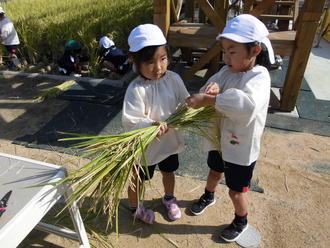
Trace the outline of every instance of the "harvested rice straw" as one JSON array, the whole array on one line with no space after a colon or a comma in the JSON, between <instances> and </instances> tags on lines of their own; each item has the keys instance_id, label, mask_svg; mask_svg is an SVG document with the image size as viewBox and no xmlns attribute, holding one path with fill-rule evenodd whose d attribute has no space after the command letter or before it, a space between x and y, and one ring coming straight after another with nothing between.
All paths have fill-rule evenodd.
<instances>
[{"instance_id":1,"label":"harvested rice straw","mask_svg":"<svg viewBox=\"0 0 330 248\"><path fill-rule=\"evenodd\" d=\"M200 134L218 144L219 142L210 137L204 130L209 125L211 120L219 117L216 113L214 107L206 107L198 109L194 109L190 108L185 105L181 105L166 121L157 126L152 126L124 133L104 136L94 136L68 133L64 133L75 137L61 139L61 141L66 141L81 140L81 142L71 147L75 149L83 150L84 154L80 157L92 157L91 161L81 168L71 172L65 179L55 183L70 183L73 188L73 193L70 197L66 207L70 205L73 201L78 201L88 195L96 200L90 210L98 214L109 214L108 225L115 214L116 219L116 230L118 234L118 208L120 201L120 196L126 187L127 183L132 184L131 179L131 174L132 170L144 170L146 165L145 152L148 146L156 137L162 125L166 123L168 127ZM143 189L138 198L143 199Z\"/></svg>"},{"instance_id":2,"label":"harvested rice straw","mask_svg":"<svg viewBox=\"0 0 330 248\"><path fill-rule=\"evenodd\" d=\"M61 84L50 88L44 91L40 94L39 94L35 100L37 102L42 102L46 99L50 98L54 98L61 94L64 91L72 87L77 82L74 80L68 80L70 81L65 81L65 82Z\"/></svg>"}]
</instances>

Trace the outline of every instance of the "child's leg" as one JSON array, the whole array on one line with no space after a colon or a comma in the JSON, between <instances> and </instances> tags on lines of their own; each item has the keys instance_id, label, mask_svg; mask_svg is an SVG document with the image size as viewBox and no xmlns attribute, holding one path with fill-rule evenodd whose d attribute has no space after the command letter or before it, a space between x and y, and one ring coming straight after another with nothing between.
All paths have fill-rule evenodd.
<instances>
[{"instance_id":1,"label":"child's leg","mask_svg":"<svg viewBox=\"0 0 330 248\"><path fill-rule=\"evenodd\" d=\"M246 195L246 193L234 191L234 190L229 189L229 195L233 203L235 211L235 214L239 216L246 216L248 212L248 201Z\"/></svg>"},{"instance_id":2,"label":"child's leg","mask_svg":"<svg viewBox=\"0 0 330 248\"><path fill-rule=\"evenodd\" d=\"M140 182L136 173L137 172L133 172L132 179L133 185L128 186L128 193L129 207L134 217L135 218L139 219L149 224L153 224L153 223L155 219L154 213L152 210L144 208L144 206L138 206L139 199L140 187L141 182ZM153 177L155 166L148 166L148 170L150 178L150 179ZM141 170L139 173L141 180L148 180L148 179L144 172Z\"/></svg>"},{"instance_id":3,"label":"child's leg","mask_svg":"<svg viewBox=\"0 0 330 248\"><path fill-rule=\"evenodd\" d=\"M129 207L134 210L134 207L136 211L136 209L138 204L138 200L139 184L138 178L136 174L132 176L132 181L134 185L130 185L128 188L128 193Z\"/></svg>"},{"instance_id":4,"label":"child's leg","mask_svg":"<svg viewBox=\"0 0 330 248\"><path fill-rule=\"evenodd\" d=\"M207 191L211 192L215 192L217 186L222 178L223 178L224 174L223 172L221 173L217 171L210 169L207 180L206 187L205 187Z\"/></svg>"},{"instance_id":5,"label":"child's leg","mask_svg":"<svg viewBox=\"0 0 330 248\"><path fill-rule=\"evenodd\" d=\"M226 183L229 188L229 195L233 203L235 211L235 217L231 224L223 230L221 234L221 238L228 242L232 242L237 240L240 236L248 227L248 222L247 218L248 210L248 202L246 193L249 190L255 164L255 162L248 166L242 166L226 162L225 171Z\"/></svg>"},{"instance_id":6,"label":"child's leg","mask_svg":"<svg viewBox=\"0 0 330 248\"><path fill-rule=\"evenodd\" d=\"M161 171L162 176L162 180L164 187L165 197L166 195L170 196L174 196L175 180L175 176L173 172L167 172Z\"/></svg>"},{"instance_id":7,"label":"child's leg","mask_svg":"<svg viewBox=\"0 0 330 248\"><path fill-rule=\"evenodd\" d=\"M162 174L162 179L164 187L164 191L165 195L162 199L162 202L168 211L168 215L169 219L174 220L181 218L181 211L177 204L176 198L174 196L175 178L174 171L178 170L179 164L178 155L174 154L162 161L158 164Z\"/></svg>"},{"instance_id":8,"label":"child's leg","mask_svg":"<svg viewBox=\"0 0 330 248\"><path fill-rule=\"evenodd\" d=\"M210 151L208 154L207 164L210 169L208 176L204 194L202 195L198 201L193 204L190 210L195 215L199 215L203 213L208 207L214 205L216 201L215 202L214 194L217 186L222 178L224 174L223 172L224 170L223 161L219 152L217 151Z\"/></svg>"}]
</instances>

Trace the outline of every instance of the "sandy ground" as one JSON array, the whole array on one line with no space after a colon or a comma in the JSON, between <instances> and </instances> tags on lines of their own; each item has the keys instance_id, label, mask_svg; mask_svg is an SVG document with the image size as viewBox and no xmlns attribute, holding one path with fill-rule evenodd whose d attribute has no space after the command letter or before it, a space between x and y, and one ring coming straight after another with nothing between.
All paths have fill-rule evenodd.
<instances>
[{"instance_id":1,"label":"sandy ground","mask_svg":"<svg viewBox=\"0 0 330 248\"><path fill-rule=\"evenodd\" d=\"M253 177L259 178L259 185L266 191L263 193L249 192L248 196L250 204L249 217L249 223L257 229L261 237L260 247L310 247L325 248L330 247L330 138L306 133L289 132L272 129L266 129L263 138L261 155ZM189 212L189 208L193 201L198 198L204 189L205 181L187 177L177 177L176 186L176 195L184 217L174 222L169 222L164 209L160 202L163 190L161 186L161 179L160 174L156 173L151 186L147 188L146 204L155 210L157 223L152 226L137 222L133 223L129 213L125 207L120 207L119 232L118 240L113 231L109 231L108 236L109 243L116 247L183 247L238 247L238 244L227 244L219 239L220 231L233 219L233 209L225 185L219 184L216 195L217 203L205 211L203 215L193 217ZM0 76L0 152L6 153L64 166L69 170L76 168L82 163L69 155L56 152L29 148L12 144L14 139L37 131L65 106L67 102L54 99L41 103L37 103L32 100L40 90L54 84L54 82L42 79L27 79L16 77L8 77ZM19 247L78 247L78 243L53 235L47 234L37 231L32 231ZM104 230L106 219L98 219L89 223L99 230ZM123 206L127 205L127 197L123 195ZM99 243L96 247L102 247Z\"/></svg>"}]
</instances>

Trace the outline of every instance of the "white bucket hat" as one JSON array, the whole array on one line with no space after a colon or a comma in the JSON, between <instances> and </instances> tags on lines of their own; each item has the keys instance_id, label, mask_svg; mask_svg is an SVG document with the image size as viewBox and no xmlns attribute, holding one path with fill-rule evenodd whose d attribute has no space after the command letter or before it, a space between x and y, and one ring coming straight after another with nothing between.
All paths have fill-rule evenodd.
<instances>
[{"instance_id":1,"label":"white bucket hat","mask_svg":"<svg viewBox=\"0 0 330 248\"><path fill-rule=\"evenodd\" d=\"M248 14L243 14L237 16L228 22L222 33L221 33L215 38L218 40L221 38L226 38L234 41L240 43L248 43L257 41L263 43L267 47L269 58L271 64L275 63L274 52L270 41L268 38L269 33L265 25L258 19L252 15Z\"/></svg>"},{"instance_id":2,"label":"white bucket hat","mask_svg":"<svg viewBox=\"0 0 330 248\"><path fill-rule=\"evenodd\" d=\"M110 48L111 46L115 46L115 43L112 41L114 40L112 40L106 36L103 36L99 41L99 45L100 47L104 47L106 49Z\"/></svg>"},{"instance_id":3,"label":"white bucket hat","mask_svg":"<svg viewBox=\"0 0 330 248\"><path fill-rule=\"evenodd\" d=\"M128 38L129 50L131 52L136 52L144 48L144 47L161 45L165 45L167 42L162 31L157 25L151 24L143 24L134 28L131 32Z\"/></svg>"},{"instance_id":4,"label":"white bucket hat","mask_svg":"<svg viewBox=\"0 0 330 248\"><path fill-rule=\"evenodd\" d=\"M0 7L0 13L5 13L5 12L1 6Z\"/></svg>"}]
</instances>

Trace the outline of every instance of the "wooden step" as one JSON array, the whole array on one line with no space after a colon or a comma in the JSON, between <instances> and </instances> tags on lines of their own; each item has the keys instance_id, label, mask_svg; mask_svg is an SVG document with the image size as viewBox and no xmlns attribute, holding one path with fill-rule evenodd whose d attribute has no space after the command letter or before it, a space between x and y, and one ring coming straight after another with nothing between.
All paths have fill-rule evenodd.
<instances>
[{"instance_id":1,"label":"wooden step","mask_svg":"<svg viewBox=\"0 0 330 248\"><path fill-rule=\"evenodd\" d=\"M170 26L168 33L168 41L171 46L176 47L187 47L196 49L197 48L210 48L215 41L217 34L216 29L211 25L200 23L175 23Z\"/></svg>"},{"instance_id":2,"label":"wooden step","mask_svg":"<svg viewBox=\"0 0 330 248\"><path fill-rule=\"evenodd\" d=\"M260 15L261 20L262 19L266 19L268 20L272 19L287 20L293 20L294 18L294 16L292 15L277 15L267 14L264 14Z\"/></svg>"},{"instance_id":3,"label":"wooden step","mask_svg":"<svg viewBox=\"0 0 330 248\"><path fill-rule=\"evenodd\" d=\"M270 33L268 37L270 40L273 48L276 54L283 56L291 56L294 50L295 44L296 31L295 30L292 30L288 31L284 31L274 32Z\"/></svg>"},{"instance_id":4,"label":"wooden step","mask_svg":"<svg viewBox=\"0 0 330 248\"><path fill-rule=\"evenodd\" d=\"M186 47L195 49L202 48L211 48L216 41L215 39L218 33L214 27L210 25L199 23L175 23L170 26L167 39L170 46L175 47ZM284 31L280 32L276 32L270 33L269 38L273 46L275 53L284 56L290 56L294 48L296 31Z\"/></svg>"}]
</instances>

